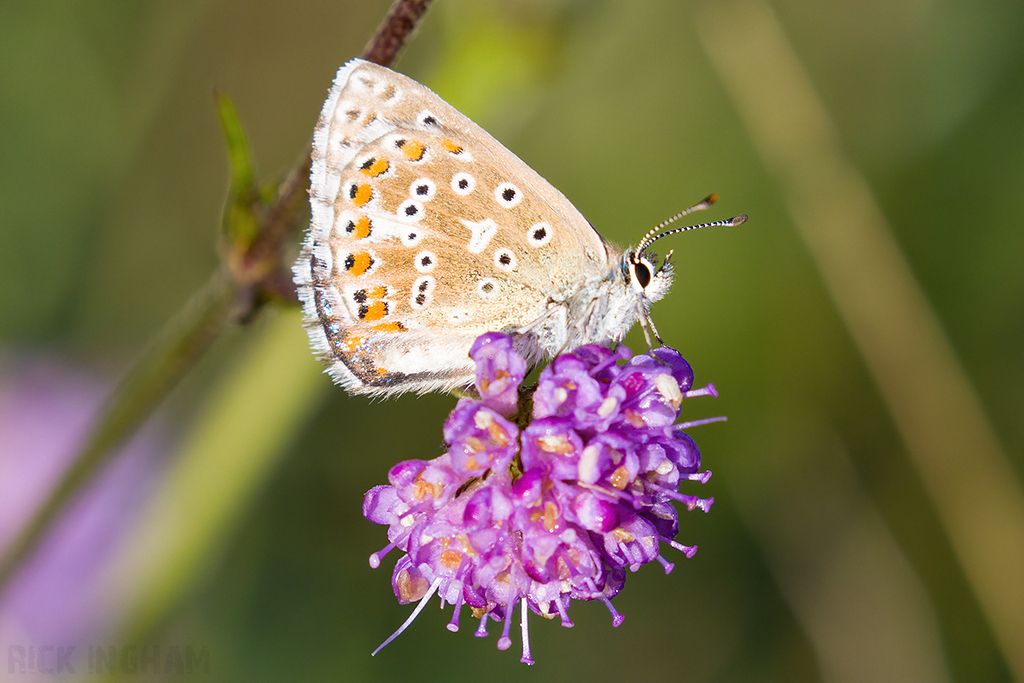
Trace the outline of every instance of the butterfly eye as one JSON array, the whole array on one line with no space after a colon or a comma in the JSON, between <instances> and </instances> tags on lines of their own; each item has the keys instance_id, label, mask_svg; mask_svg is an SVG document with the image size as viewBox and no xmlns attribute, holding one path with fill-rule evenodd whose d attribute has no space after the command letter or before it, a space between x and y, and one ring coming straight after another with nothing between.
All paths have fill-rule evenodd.
<instances>
[{"instance_id":1,"label":"butterfly eye","mask_svg":"<svg viewBox=\"0 0 1024 683\"><path fill-rule=\"evenodd\" d=\"M645 262L638 260L633 263L633 274L637 282L641 289L646 289L649 284L650 284L652 275L649 267Z\"/></svg>"}]
</instances>

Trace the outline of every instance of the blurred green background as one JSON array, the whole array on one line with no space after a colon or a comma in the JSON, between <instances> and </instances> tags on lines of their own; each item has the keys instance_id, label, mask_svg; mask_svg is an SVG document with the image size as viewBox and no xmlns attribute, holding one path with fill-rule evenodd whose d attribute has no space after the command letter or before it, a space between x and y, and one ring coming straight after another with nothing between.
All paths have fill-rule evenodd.
<instances>
[{"instance_id":1,"label":"blurred green background","mask_svg":"<svg viewBox=\"0 0 1024 683\"><path fill-rule=\"evenodd\" d=\"M714 478L683 491L716 498L711 514L683 513L678 540L701 548L666 577L657 565L631 575L615 604L627 620L615 630L603 605L573 603L574 629L532 619L534 668L519 664L518 636L507 653L473 636L468 612L458 635L444 630L451 613L428 608L402 637L373 659L368 654L407 617L390 590L391 556L374 572L366 558L385 544L384 530L361 518L362 496L399 460L439 455L442 423L455 400L437 395L372 403L331 386L309 354L296 310L270 310L221 339L162 408L169 446L163 478L97 585L121 589L126 600L109 602L130 629L103 643L165 638L208 648L217 681L635 679L703 681L1014 680L974 581L949 533L949 515L965 503L928 484L928 455L910 447L898 400L937 378L864 362L915 338L888 339L856 328L858 292L822 283L858 283L859 260L889 243L865 231L866 253L849 253L855 277L843 280L808 242L808 225L827 238L840 230L819 207L847 207L843 184L807 195L800 177L829 183L830 168L802 168L802 149L774 148L756 118L801 126L806 103L779 91L766 108L742 94L786 74L757 28L784 39L825 108L838 157L859 175L942 329L957 371L974 387L948 395L949 405L979 405L998 446L957 447L955 465L966 474L994 469L1011 497L1020 495L1024 424L1024 5L1018 1L756 2L438 0L395 68L425 83L492 133L568 196L607 238L624 244L712 191L722 196L708 220L746 212L751 220L741 228L700 231L672 239L678 276L672 293L653 310L660 332L722 396L686 403L683 419L725 414L730 420L691 431ZM390 3L364 0L0 3L0 353L50 357L115 378L213 271L228 169L212 93L228 94L246 127L263 182L272 184L300 159L337 66L361 52ZM961 415L915 414L912 428L943 443ZM866 267L859 285L887 302L887 284ZM883 332L917 324L871 306ZM1002 519L972 527L975 557ZM753 86L723 65L734 58ZM643 347L636 329L626 343Z\"/></svg>"}]
</instances>

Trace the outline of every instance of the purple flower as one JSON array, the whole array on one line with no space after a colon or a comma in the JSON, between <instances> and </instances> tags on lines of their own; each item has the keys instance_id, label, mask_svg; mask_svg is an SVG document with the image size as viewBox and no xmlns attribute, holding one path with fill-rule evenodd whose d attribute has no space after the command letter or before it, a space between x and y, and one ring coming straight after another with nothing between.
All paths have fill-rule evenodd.
<instances>
[{"instance_id":1,"label":"purple flower","mask_svg":"<svg viewBox=\"0 0 1024 683\"><path fill-rule=\"evenodd\" d=\"M499 470L507 468L518 449L517 444L518 428L490 408L470 399L462 399L444 425L444 437L450 448L449 453L453 467L465 478L481 475L492 469Z\"/></svg>"},{"instance_id":2,"label":"purple flower","mask_svg":"<svg viewBox=\"0 0 1024 683\"><path fill-rule=\"evenodd\" d=\"M374 487L364 498L364 516L388 527L389 544L369 559L377 567L382 556L395 547L405 553L395 565L392 584L400 603L419 602L410 618L376 650L383 648L408 626L433 594L456 607L448 630L458 631L461 608L467 604L480 621L476 634L484 637L488 619L503 623L498 649L509 648L512 613L520 606L524 662L531 664L526 609L547 617L559 616L564 626L572 626L567 613L572 600L602 600L618 626L623 618L609 602L624 586L626 573L656 559L669 573L674 565L661 556L661 543L692 556L697 547L677 544L678 516L672 500L708 512L713 500L677 493L681 480L706 482L711 472L700 472L700 451L683 429L720 418L675 425L684 398L716 394L713 385L692 391L693 373L687 362L675 351L664 347L633 358L627 349L585 346L560 356L541 372L529 415L516 417L520 385L527 369L507 335L489 334L479 337L470 354L477 363L478 400L461 399L443 427L449 452L431 461L405 461L389 472L390 485Z\"/></svg>"},{"instance_id":3,"label":"purple flower","mask_svg":"<svg viewBox=\"0 0 1024 683\"><path fill-rule=\"evenodd\" d=\"M477 365L476 384L483 404L503 416L509 417L515 414L518 401L518 389L527 371L526 363L513 349L511 337L496 333L487 333L477 338L470 350L470 356Z\"/></svg>"}]
</instances>

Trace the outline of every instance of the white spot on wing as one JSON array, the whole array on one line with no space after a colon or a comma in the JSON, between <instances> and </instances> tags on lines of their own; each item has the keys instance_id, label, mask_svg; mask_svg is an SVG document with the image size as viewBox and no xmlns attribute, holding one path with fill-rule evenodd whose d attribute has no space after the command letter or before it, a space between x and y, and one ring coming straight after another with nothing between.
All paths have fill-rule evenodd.
<instances>
[{"instance_id":1,"label":"white spot on wing","mask_svg":"<svg viewBox=\"0 0 1024 683\"><path fill-rule=\"evenodd\" d=\"M424 232L417 228L411 227L400 233L400 238L404 246L409 247L415 246L424 238Z\"/></svg>"},{"instance_id":2,"label":"white spot on wing","mask_svg":"<svg viewBox=\"0 0 1024 683\"><path fill-rule=\"evenodd\" d=\"M403 221L418 222L424 217L424 208L422 202L410 199L402 203L397 210L396 216Z\"/></svg>"},{"instance_id":3,"label":"white spot on wing","mask_svg":"<svg viewBox=\"0 0 1024 683\"><path fill-rule=\"evenodd\" d=\"M499 204L507 208L512 208L519 204L522 199L522 192L516 186L511 183L506 182L500 184L495 188L494 195Z\"/></svg>"},{"instance_id":4,"label":"white spot on wing","mask_svg":"<svg viewBox=\"0 0 1024 683\"><path fill-rule=\"evenodd\" d=\"M494 254L494 266L500 270L507 272L514 272L517 266L517 261L514 254L508 249L499 249Z\"/></svg>"},{"instance_id":5,"label":"white spot on wing","mask_svg":"<svg viewBox=\"0 0 1024 683\"><path fill-rule=\"evenodd\" d=\"M424 201L430 201L436 192L436 185L429 178L421 178L411 183L409 190L410 197Z\"/></svg>"},{"instance_id":6,"label":"white spot on wing","mask_svg":"<svg viewBox=\"0 0 1024 683\"><path fill-rule=\"evenodd\" d=\"M418 253L414 260L414 265L417 271L421 273L428 273L434 270L437 264L437 257L433 252L425 250Z\"/></svg>"},{"instance_id":7,"label":"white spot on wing","mask_svg":"<svg viewBox=\"0 0 1024 683\"><path fill-rule=\"evenodd\" d=\"M441 123L437 116L428 110L423 110L419 115L417 119L420 126L424 128L436 127Z\"/></svg>"},{"instance_id":8,"label":"white spot on wing","mask_svg":"<svg viewBox=\"0 0 1024 683\"><path fill-rule=\"evenodd\" d=\"M528 244L533 247L540 247L549 243L554 235L551 227L548 223L540 222L528 228L526 236Z\"/></svg>"},{"instance_id":9,"label":"white spot on wing","mask_svg":"<svg viewBox=\"0 0 1024 683\"><path fill-rule=\"evenodd\" d=\"M487 245L497 232L498 226L491 218L478 222L461 219L462 224L469 229L472 234L467 246L468 251L475 254L483 251Z\"/></svg>"},{"instance_id":10,"label":"white spot on wing","mask_svg":"<svg viewBox=\"0 0 1024 683\"><path fill-rule=\"evenodd\" d=\"M471 313L467 310L458 310L449 314L448 318L448 322L453 325L460 325L471 319Z\"/></svg>"},{"instance_id":11,"label":"white spot on wing","mask_svg":"<svg viewBox=\"0 0 1024 683\"><path fill-rule=\"evenodd\" d=\"M462 196L466 196L470 194L474 191L476 183L474 178L470 174L463 172L458 172L452 177L451 186L453 192L458 195Z\"/></svg>"}]
</instances>

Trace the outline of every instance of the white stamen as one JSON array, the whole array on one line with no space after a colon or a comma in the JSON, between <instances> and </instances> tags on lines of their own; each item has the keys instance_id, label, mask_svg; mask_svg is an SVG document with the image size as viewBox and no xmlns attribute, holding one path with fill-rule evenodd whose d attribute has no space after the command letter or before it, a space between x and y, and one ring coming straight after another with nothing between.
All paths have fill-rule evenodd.
<instances>
[{"instance_id":1,"label":"white stamen","mask_svg":"<svg viewBox=\"0 0 1024 683\"><path fill-rule=\"evenodd\" d=\"M370 655L374 656L381 650L389 644L407 628L415 619L425 606L429 600L437 590L442 580L439 576L431 585L428 591L417 605L413 612L403 624L379 646Z\"/></svg>"},{"instance_id":2,"label":"white stamen","mask_svg":"<svg viewBox=\"0 0 1024 683\"><path fill-rule=\"evenodd\" d=\"M520 661L531 666L535 663L531 656L529 643L528 620L528 609L527 598L523 597L521 600L521 628L523 648L523 653Z\"/></svg>"}]
</instances>

